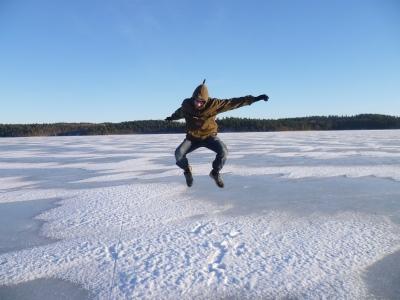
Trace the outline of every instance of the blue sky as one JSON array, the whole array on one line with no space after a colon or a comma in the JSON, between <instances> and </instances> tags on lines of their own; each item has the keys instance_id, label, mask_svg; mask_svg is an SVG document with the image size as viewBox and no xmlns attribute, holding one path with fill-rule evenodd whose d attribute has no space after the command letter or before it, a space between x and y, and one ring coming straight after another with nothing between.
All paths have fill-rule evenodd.
<instances>
[{"instance_id":1,"label":"blue sky","mask_svg":"<svg viewBox=\"0 0 400 300\"><path fill-rule=\"evenodd\" d=\"M221 98L268 93L271 102L261 103L222 114L226 116L273 118L318 115L351 115L361 113L376 113L400 115L400 2L396 0L336 0L214 1L76 0L0 0L0 123L63 122L114 122L144 119L163 119L171 114L202 80L206 77L211 97Z\"/></svg>"}]
</instances>

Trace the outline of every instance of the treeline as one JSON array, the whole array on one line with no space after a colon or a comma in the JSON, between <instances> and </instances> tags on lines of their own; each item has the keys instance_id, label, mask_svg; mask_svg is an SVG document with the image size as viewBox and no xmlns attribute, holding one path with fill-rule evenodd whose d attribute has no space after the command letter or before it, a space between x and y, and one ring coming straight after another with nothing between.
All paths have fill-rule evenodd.
<instances>
[{"instance_id":1,"label":"treeline","mask_svg":"<svg viewBox=\"0 0 400 300\"><path fill-rule=\"evenodd\" d=\"M288 131L311 130L352 130L375 129L400 129L400 117L374 114L364 114L353 116L320 116L296 118L276 119L226 118L218 120L219 127L221 132L267 131ZM184 123L178 122L168 122L160 120L145 120L116 123L63 123L41 124L0 124L0 137L42 136L94 135L125 134L175 133L181 133L185 131L185 127Z\"/></svg>"},{"instance_id":2,"label":"treeline","mask_svg":"<svg viewBox=\"0 0 400 300\"><path fill-rule=\"evenodd\" d=\"M158 120L145 120L141 121L135 121L116 123L62 123L40 124L0 124L0 137L42 136L66 136L89 135L129 134L154 133L178 133L184 131L184 124L176 122L169 122Z\"/></svg>"},{"instance_id":3,"label":"treeline","mask_svg":"<svg viewBox=\"0 0 400 300\"><path fill-rule=\"evenodd\" d=\"M384 129L400 129L400 117L375 114L361 114L354 116L318 116L294 118L289 118L273 120L261 119L235 118L227 118L223 119L219 122L221 130L230 131L295 131L318 130L361 130Z\"/></svg>"}]
</instances>

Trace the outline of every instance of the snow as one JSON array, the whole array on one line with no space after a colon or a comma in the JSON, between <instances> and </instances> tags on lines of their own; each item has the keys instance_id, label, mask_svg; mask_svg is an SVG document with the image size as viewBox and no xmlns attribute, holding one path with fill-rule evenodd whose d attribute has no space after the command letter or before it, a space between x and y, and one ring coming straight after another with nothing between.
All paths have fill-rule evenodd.
<instances>
[{"instance_id":1,"label":"snow","mask_svg":"<svg viewBox=\"0 0 400 300\"><path fill-rule=\"evenodd\" d=\"M187 188L180 170L175 165L173 154L184 135L151 135L19 138L0 140L0 203L57 199L57 207L44 211L37 218L43 221L41 234L55 241L48 244L0 254L0 285L12 285L39 279L56 278L80 284L98 299L138 298L149 299L200 299L236 297L242 299L289 298L339 298L360 299L374 296L365 277L369 270L373 270L386 257L391 257L400 251L400 131L384 131L244 133L219 134L229 148L229 157L223 172L226 188L218 189L208 176L214 154L205 148L188 155L193 167L195 181L192 188Z\"/></svg>"}]
</instances>

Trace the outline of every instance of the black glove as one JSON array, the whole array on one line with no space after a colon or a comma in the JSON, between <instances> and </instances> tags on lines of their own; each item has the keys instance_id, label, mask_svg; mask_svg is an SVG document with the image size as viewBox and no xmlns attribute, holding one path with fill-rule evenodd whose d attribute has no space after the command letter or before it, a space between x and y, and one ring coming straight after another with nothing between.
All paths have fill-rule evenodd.
<instances>
[{"instance_id":1,"label":"black glove","mask_svg":"<svg viewBox=\"0 0 400 300\"><path fill-rule=\"evenodd\" d=\"M165 118L165 122L166 121L170 122L174 120L170 117L166 117L168 118Z\"/></svg>"},{"instance_id":2,"label":"black glove","mask_svg":"<svg viewBox=\"0 0 400 300\"><path fill-rule=\"evenodd\" d=\"M257 100L261 100L268 101L269 99L269 97L265 94L263 94L256 97Z\"/></svg>"}]
</instances>

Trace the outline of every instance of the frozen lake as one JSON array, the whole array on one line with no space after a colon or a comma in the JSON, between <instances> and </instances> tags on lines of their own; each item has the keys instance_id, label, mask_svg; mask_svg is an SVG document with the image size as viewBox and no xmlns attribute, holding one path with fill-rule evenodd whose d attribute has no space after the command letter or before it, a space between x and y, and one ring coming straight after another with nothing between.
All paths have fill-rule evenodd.
<instances>
[{"instance_id":1,"label":"frozen lake","mask_svg":"<svg viewBox=\"0 0 400 300\"><path fill-rule=\"evenodd\" d=\"M44 295L52 295L52 289L61 290L71 299L85 299L89 294L96 299L213 299L228 298L249 299L290 298L309 299L332 298L365 299L397 299L400 294L400 131L381 131L246 133L219 134L230 150L224 173L225 189L218 189L208 176L214 154L205 148L188 155L195 179L193 188L186 187L182 173L175 165L173 152L185 135L150 135L18 138L0 140L0 297L11 299L44 286L48 288Z\"/></svg>"}]
</instances>

